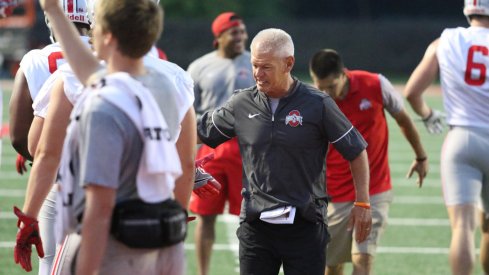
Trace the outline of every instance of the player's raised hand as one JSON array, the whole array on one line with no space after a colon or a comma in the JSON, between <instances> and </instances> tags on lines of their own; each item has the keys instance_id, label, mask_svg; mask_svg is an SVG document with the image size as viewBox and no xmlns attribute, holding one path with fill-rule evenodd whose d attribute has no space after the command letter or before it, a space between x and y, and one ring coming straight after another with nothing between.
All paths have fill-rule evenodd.
<instances>
[{"instance_id":1,"label":"player's raised hand","mask_svg":"<svg viewBox=\"0 0 489 275\"><path fill-rule=\"evenodd\" d=\"M17 225L19 229L16 239L16 244L14 250L14 257L15 263L20 264L24 270L28 272L32 270L31 257L31 246L35 245L39 257L44 258L44 253L42 243L39 232L38 221L34 218L28 216L24 214L21 210L14 206L14 213L18 218Z\"/></svg>"},{"instance_id":2,"label":"player's raised hand","mask_svg":"<svg viewBox=\"0 0 489 275\"><path fill-rule=\"evenodd\" d=\"M221 186L210 174L205 171L203 167L206 163L214 158L214 154L210 154L195 161L195 178L193 190L193 193L202 198L207 198L217 196L220 192Z\"/></svg>"},{"instance_id":3,"label":"player's raised hand","mask_svg":"<svg viewBox=\"0 0 489 275\"><path fill-rule=\"evenodd\" d=\"M426 157L424 158L418 158L413 161L406 177L411 179L411 177L415 171L418 175L417 184L419 188L421 188L423 183L423 181L427 174L429 169L428 166L428 162Z\"/></svg>"},{"instance_id":4,"label":"player's raised hand","mask_svg":"<svg viewBox=\"0 0 489 275\"><path fill-rule=\"evenodd\" d=\"M430 134L440 134L443 132L444 126L444 122L445 115L441 112L437 110L431 109L430 115L429 115L425 118L423 118L423 122L427 130Z\"/></svg>"},{"instance_id":5,"label":"player's raised hand","mask_svg":"<svg viewBox=\"0 0 489 275\"><path fill-rule=\"evenodd\" d=\"M52 8L57 7L59 7L59 0L40 0L40 5L43 10L47 12L49 12Z\"/></svg>"}]
</instances>

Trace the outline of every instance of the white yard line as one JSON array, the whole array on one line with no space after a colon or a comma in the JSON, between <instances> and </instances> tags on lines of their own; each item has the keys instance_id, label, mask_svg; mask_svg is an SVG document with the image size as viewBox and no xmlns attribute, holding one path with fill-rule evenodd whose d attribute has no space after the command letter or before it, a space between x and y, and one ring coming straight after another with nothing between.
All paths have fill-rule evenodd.
<instances>
[{"instance_id":1,"label":"white yard line","mask_svg":"<svg viewBox=\"0 0 489 275\"><path fill-rule=\"evenodd\" d=\"M385 247L381 246L377 248L377 253L382 254L448 254L449 250L448 248L436 247ZM234 253L238 253L239 247L237 243L235 244L214 244L213 250L218 251L231 251ZM10 249L14 247L15 242L0 242L0 248L6 248ZM195 244L186 243L184 246L186 250L195 250ZM477 249L475 253L479 254L479 249Z\"/></svg>"},{"instance_id":2,"label":"white yard line","mask_svg":"<svg viewBox=\"0 0 489 275\"><path fill-rule=\"evenodd\" d=\"M417 226L415 227L425 226L430 227L435 226L439 226L448 227L450 224L448 219L438 219L406 218L393 218L389 217L388 222L388 226Z\"/></svg>"},{"instance_id":3,"label":"white yard line","mask_svg":"<svg viewBox=\"0 0 489 275\"><path fill-rule=\"evenodd\" d=\"M391 173L407 173L409 169L410 166L410 162L409 164L397 162L392 163L392 161L389 165ZM441 174L440 173L440 168L439 163L429 163L429 172L428 176L432 176Z\"/></svg>"},{"instance_id":4,"label":"white yard line","mask_svg":"<svg viewBox=\"0 0 489 275\"><path fill-rule=\"evenodd\" d=\"M25 193L25 189L0 189L0 197L24 197Z\"/></svg>"},{"instance_id":5,"label":"white yard line","mask_svg":"<svg viewBox=\"0 0 489 275\"><path fill-rule=\"evenodd\" d=\"M435 205L443 205L444 201L442 197L440 196L409 196L395 195L393 199L393 203L396 204L419 204L428 205L426 204Z\"/></svg>"},{"instance_id":6,"label":"white yard line","mask_svg":"<svg viewBox=\"0 0 489 275\"><path fill-rule=\"evenodd\" d=\"M0 211L0 220L7 219L17 219L17 217L13 214L15 213L11 212Z\"/></svg>"},{"instance_id":7,"label":"white yard line","mask_svg":"<svg viewBox=\"0 0 489 275\"><path fill-rule=\"evenodd\" d=\"M15 180L24 179L26 182L28 178L27 174L21 175L20 175L15 171L2 171L0 175L0 181L3 182L5 181L3 180ZM31 168L32 167L28 167L29 171Z\"/></svg>"}]
</instances>

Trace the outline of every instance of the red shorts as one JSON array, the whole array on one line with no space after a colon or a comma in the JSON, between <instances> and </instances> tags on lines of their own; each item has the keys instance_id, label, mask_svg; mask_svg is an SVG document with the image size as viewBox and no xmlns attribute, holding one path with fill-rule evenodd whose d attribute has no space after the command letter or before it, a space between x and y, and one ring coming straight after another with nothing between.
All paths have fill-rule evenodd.
<instances>
[{"instance_id":1,"label":"red shorts","mask_svg":"<svg viewBox=\"0 0 489 275\"><path fill-rule=\"evenodd\" d=\"M220 194L216 197L205 199L200 198L192 193L189 209L193 212L200 215L215 215L223 213L226 200L229 201L229 214L239 215L240 211L242 198L241 194L242 184L242 163L238 143L236 137L222 144L215 149L209 147L204 145L197 151L197 159L205 156L214 151L214 159L205 164L204 169L214 177L222 186Z\"/></svg>"}]
</instances>

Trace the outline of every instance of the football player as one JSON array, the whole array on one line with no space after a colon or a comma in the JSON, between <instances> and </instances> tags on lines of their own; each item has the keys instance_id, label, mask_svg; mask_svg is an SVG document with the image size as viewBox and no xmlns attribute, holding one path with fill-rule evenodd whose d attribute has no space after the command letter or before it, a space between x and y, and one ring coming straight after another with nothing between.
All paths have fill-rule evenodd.
<instances>
[{"instance_id":1,"label":"football player","mask_svg":"<svg viewBox=\"0 0 489 275\"><path fill-rule=\"evenodd\" d=\"M17 171L22 174L25 170L25 159L33 160L34 147L29 151L29 146L37 145L37 139L29 144L27 135L38 136L43 125L34 125L30 131L33 120L33 112L32 103L36 98L42 86L48 78L52 74L65 62L59 45L51 34L52 43L42 49L31 50L22 58L19 69L16 74L12 94L9 105L10 133L12 145L19 154L16 165ZM43 202L39 215L27 216L19 211L15 213L19 216L19 225L20 229L17 235L17 241L14 253L15 262L21 265L26 271L32 270L30 255L31 245L26 243L29 236L32 242L39 243L37 250L40 257L39 274L48 274L55 254L54 232L52 228L54 224L54 191ZM88 20L86 0L60 0L64 13L70 21L74 23L82 40L88 46L88 33L90 24ZM39 223L40 235L32 237L30 230L34 227ZM41 244L40 238L44 241L44 248ZM30 217L38 217L39 222L35 219Z\"/></svg>"},{"instance_id":2,"label":"football player","mask_svg":"<svg viewBox=\"0 0 489 275\"><path fill-rule=\"evenodd\" d=\"M471 274L474 268L475 258L474 235L478 216L482 231L480 247L480 260L485 273L489 274L489 91L489 11L489 0L465 0L463 12L469 23L469 27L448 28L443 31L440 37L433 41L428 47L423 58L411 75L406 85L405 94L412 108L423 120L429 133L441 133L443 129L443 118L438 111L433 110L421 96L439 74L447 123L449 127L441 152L441 173L444 199L450 221L452 231L449 257L452 274Z\"/></svg>"}]
</instances>

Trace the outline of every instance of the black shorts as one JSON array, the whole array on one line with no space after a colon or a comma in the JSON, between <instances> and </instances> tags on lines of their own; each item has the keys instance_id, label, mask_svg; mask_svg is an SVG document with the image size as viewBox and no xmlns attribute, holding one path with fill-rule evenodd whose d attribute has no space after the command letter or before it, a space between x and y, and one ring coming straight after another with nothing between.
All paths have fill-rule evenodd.
<instances>
[{"instance_id":1,"label":"black shorts","mask_svg":"<svg viewBox=\"0 0 489 275\"><path fill-rule=\"evenodd\" d=\"M304 274L311 275L323 275L325 271L326 259L326 250L330 237L326 225L320 221L315 223L307 221L297 215L294 224L271 224L258 220L250 222L242 222L237 231L237 236L239 240L239 248L240 274L253 275L278 275L281 264L286 275Z\"/></svg>"}]
</instances>

